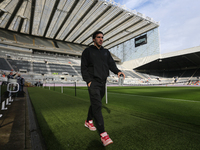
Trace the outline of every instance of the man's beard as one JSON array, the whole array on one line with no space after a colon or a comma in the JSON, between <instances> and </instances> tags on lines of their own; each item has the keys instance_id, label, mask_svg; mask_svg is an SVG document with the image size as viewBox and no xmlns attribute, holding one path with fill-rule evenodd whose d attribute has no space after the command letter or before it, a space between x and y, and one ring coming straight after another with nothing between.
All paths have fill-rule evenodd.
<instances>
[{"instance_id":1,"label":"man's beard","mask_svg":"<svg viewBox=\"0 0 200 150\"><path fill-rule=\"evenodd\" d=\"M100 45L97 43L95 44L99 47L103 46L101 45L103 44Z\"/></svg>"}]
</instances>

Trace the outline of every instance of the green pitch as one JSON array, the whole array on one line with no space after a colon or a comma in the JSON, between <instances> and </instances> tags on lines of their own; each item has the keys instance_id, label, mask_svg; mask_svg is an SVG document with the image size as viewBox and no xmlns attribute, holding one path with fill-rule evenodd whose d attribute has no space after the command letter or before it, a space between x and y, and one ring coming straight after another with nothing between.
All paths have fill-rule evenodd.
<instances>
[{"instance_id":1,"label":"green pitch","mask_svg":"<svg viewBox=\"0 0 200 150\"><path fill-rule=\"evenodd\" d=\"M102 146L99 135L98 135L97 131L91 131L84 127L84 122L87 116L87 112L90 104L88 92L86 87L78 87L76 91L76 97L74 88L70 87L65 87L62 94L60 87L48 89L50 88L41 88L36 87L34 88L28 88L31 100L35 110L38 122L48 149L53 150L99 150L105 149L110 150L139 150L143 149L148 150L153 150L157 149L166 150L198 150L200 146L200 88L196 87L108 87L108 104L105 104L105 99L104 97L102 111L104 118L106 132L107 131L114 143L106 147Z\"/></svg>"}]
</instances>

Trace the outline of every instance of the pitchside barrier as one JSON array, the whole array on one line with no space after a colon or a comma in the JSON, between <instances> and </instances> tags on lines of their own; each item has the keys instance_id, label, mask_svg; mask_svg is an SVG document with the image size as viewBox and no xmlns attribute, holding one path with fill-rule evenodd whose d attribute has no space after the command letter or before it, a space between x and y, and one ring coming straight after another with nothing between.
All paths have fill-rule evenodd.
<instances>
[{"instance_id":1,"label":"pitchside barrier","mask_svg":"<svg viewBox=\"0 0 200 150\"><path fill-rule=\"evenodd\" d=\"M12 104L10 103L13 102L12 95L12 93L15 93L19 91L19 84L18 84L16 79L10 79L10 81L9 79L7 83L7 81L0 82L0 101L1 111L4 111L8 109L7 106ZM0 118L1 117L4 115L0 114Z\"/></svg>"},{"instance_id":2,"label":"pitchside barrier","mask_svg":"<svg viewBox=\"0 0 200 150\"><path fill-rule=\"evenodd\" d=\"M74 90L74 96L77 96L77 87L87 87L87 84L86 83L82 83L72 82L70 83L62 83L64 84L60 83L45 83L41 86L40 87L51 90L55 91L59 91L55 89L59 87L60 87L60 88L59 92L64 93L64 89L67 87L72 87L71 89L73 93ZM107 84L106 82L105 91L106 104L108 103L107 92Z\"/></svg>"},{"instance_id":3,"label":"pitchside barrier","mask_svg":"<svg viewBox=\"0 0 200 150\"><path fill-rule=\"evenodd\" d=\"M46 83L46 82L42 84L37 84L37 86L42 85L43 88L49 88L47 89L52 90L52 87L55 92L56 87L60 87L60 92L63 93L65 92L63 92L64 88L62 87L74 87L74 93L76 97L77 93L77 89L76 87L78 86L83 87L87 87L87 84L85 83L78 83L77 85L77 82L65 83L61 84L63 83ZM118 81L119 81L117 85L116 83L115 86L123 86L124 81L123 76L122 74L121 74ZM108 103L107 88L107 84L106 82L105 90L105 94L106 104Z\"/></svg>"},{"instance_id":4,"label":"pitchside barrier","mask_svg":"<svg viewBox=\"0 0 200 150\"><path fill-rule=\"evenodd\" d=\"M43 85L42 86L44 87L42 88L46 87L50 88L48 89L50 90L52 86L55 92L55 87L61 87L61 93L63 93L63 87L74 87L75 97L77 92L77 85L80 86L87 86L87 84L85 83L77 84L76 80L75 82L67 83L62 83L64 84L58 83L53 82L55 83L46 83L46 82L42 84L37 84L37 86ZM123 74L120 74L118 81L118 86L123 86L124 84L124 78ZM107 89L107 85L108 85L106 82L105 91L106 105L108 102Z\"/></svg>"},{"instance_id":5,"label":"pitchside barrier","mask_svg":"<svg viewBox=\"0 0 200 150\"><path fill-rule=\"evenodd\" d=\"M1 110L5 110L6 109L5 104L6 98L7 86L7 82L3 81L4 82L0 82L0 104ZM0 117L2 117L2 114L0 114Z\"/></svg>"}]
</instances>

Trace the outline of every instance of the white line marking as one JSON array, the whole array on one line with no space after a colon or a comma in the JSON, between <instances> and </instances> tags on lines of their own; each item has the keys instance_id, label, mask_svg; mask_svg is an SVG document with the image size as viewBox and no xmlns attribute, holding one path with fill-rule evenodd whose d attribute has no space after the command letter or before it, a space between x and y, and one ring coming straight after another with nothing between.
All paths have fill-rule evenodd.
<instances>
[{"instance_id":1,"label":"white line marking","mask_svg":"<svg viewBox=\"0 0 200 150\"><path fill-rule=\"evenodd\" d=\"M118 93L112 92L108 92L108 94L114 94L127 95L132 96L145 97L155 98L159 99L172 100L180 101L189 102L195 102L199 103L200 101L188 100L181 99L169 98L160 97L146 96L138 95L123 93ZM80 90L84 90L85 92L85 89L77 89Z\"/></svg>"},{"instance_id":2,"label":"white line marking","mask_svg":"<svg viewBox=\"0 0 200 150\"><path fill-rule=\"evenodd\" d=\"M191 102L195 102L199 103L200 101L188 100L180 99L170 98L158 97L148 96L136 95L132 94L118 93L112 92L108 92L108 94L111 93L109 94L114 94L127 95L132 96L145 97L155 98L159 99L172 100L180 101Z\"/></svg>"}]
</instances>

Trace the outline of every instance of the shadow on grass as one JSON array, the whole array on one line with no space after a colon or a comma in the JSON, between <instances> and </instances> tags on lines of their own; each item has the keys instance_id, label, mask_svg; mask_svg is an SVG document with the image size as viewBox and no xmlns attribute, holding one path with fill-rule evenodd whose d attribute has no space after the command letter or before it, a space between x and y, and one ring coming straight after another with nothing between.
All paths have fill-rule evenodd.
<instances>
[{"instance_id":1,"label":"shadow on grass","mask_svg":"<svg viewBox=\"0 0 200 150\"><path fill-rule=\"evenodd\" d=\"M90 142L87 147L86 150L105 150L106 149L102 144L100 140L94 140Z\"/></svg>"},{"instance_id":2,"label":"shadow on grass","mask_svg":"<svg viewBox=\"0 0 200 150\"><path fill-rule=\"evenodd\" d=\"M58 149L61 150L65 150L66 148L62 145L61 144L57 139L54 134L50 128L48 124L43 116L39 110L36 115L36 117L38 121L38 125L40 129L42 136L42 140L44 141L45 145L48 150L54 150ZM39 123L40 121L40 125Z\"/></svg>"},{"instance_id":3,"label":"shadow on grass","mask_svg":"<svg viewBox=\"0 0 200 150\"><path fill-rule=\"evenodd\" d=\"M102 110L104 108L110 115L111 111L108 107L107 107L104 105L102 105Z\"/></svg>"}]
</instances>

